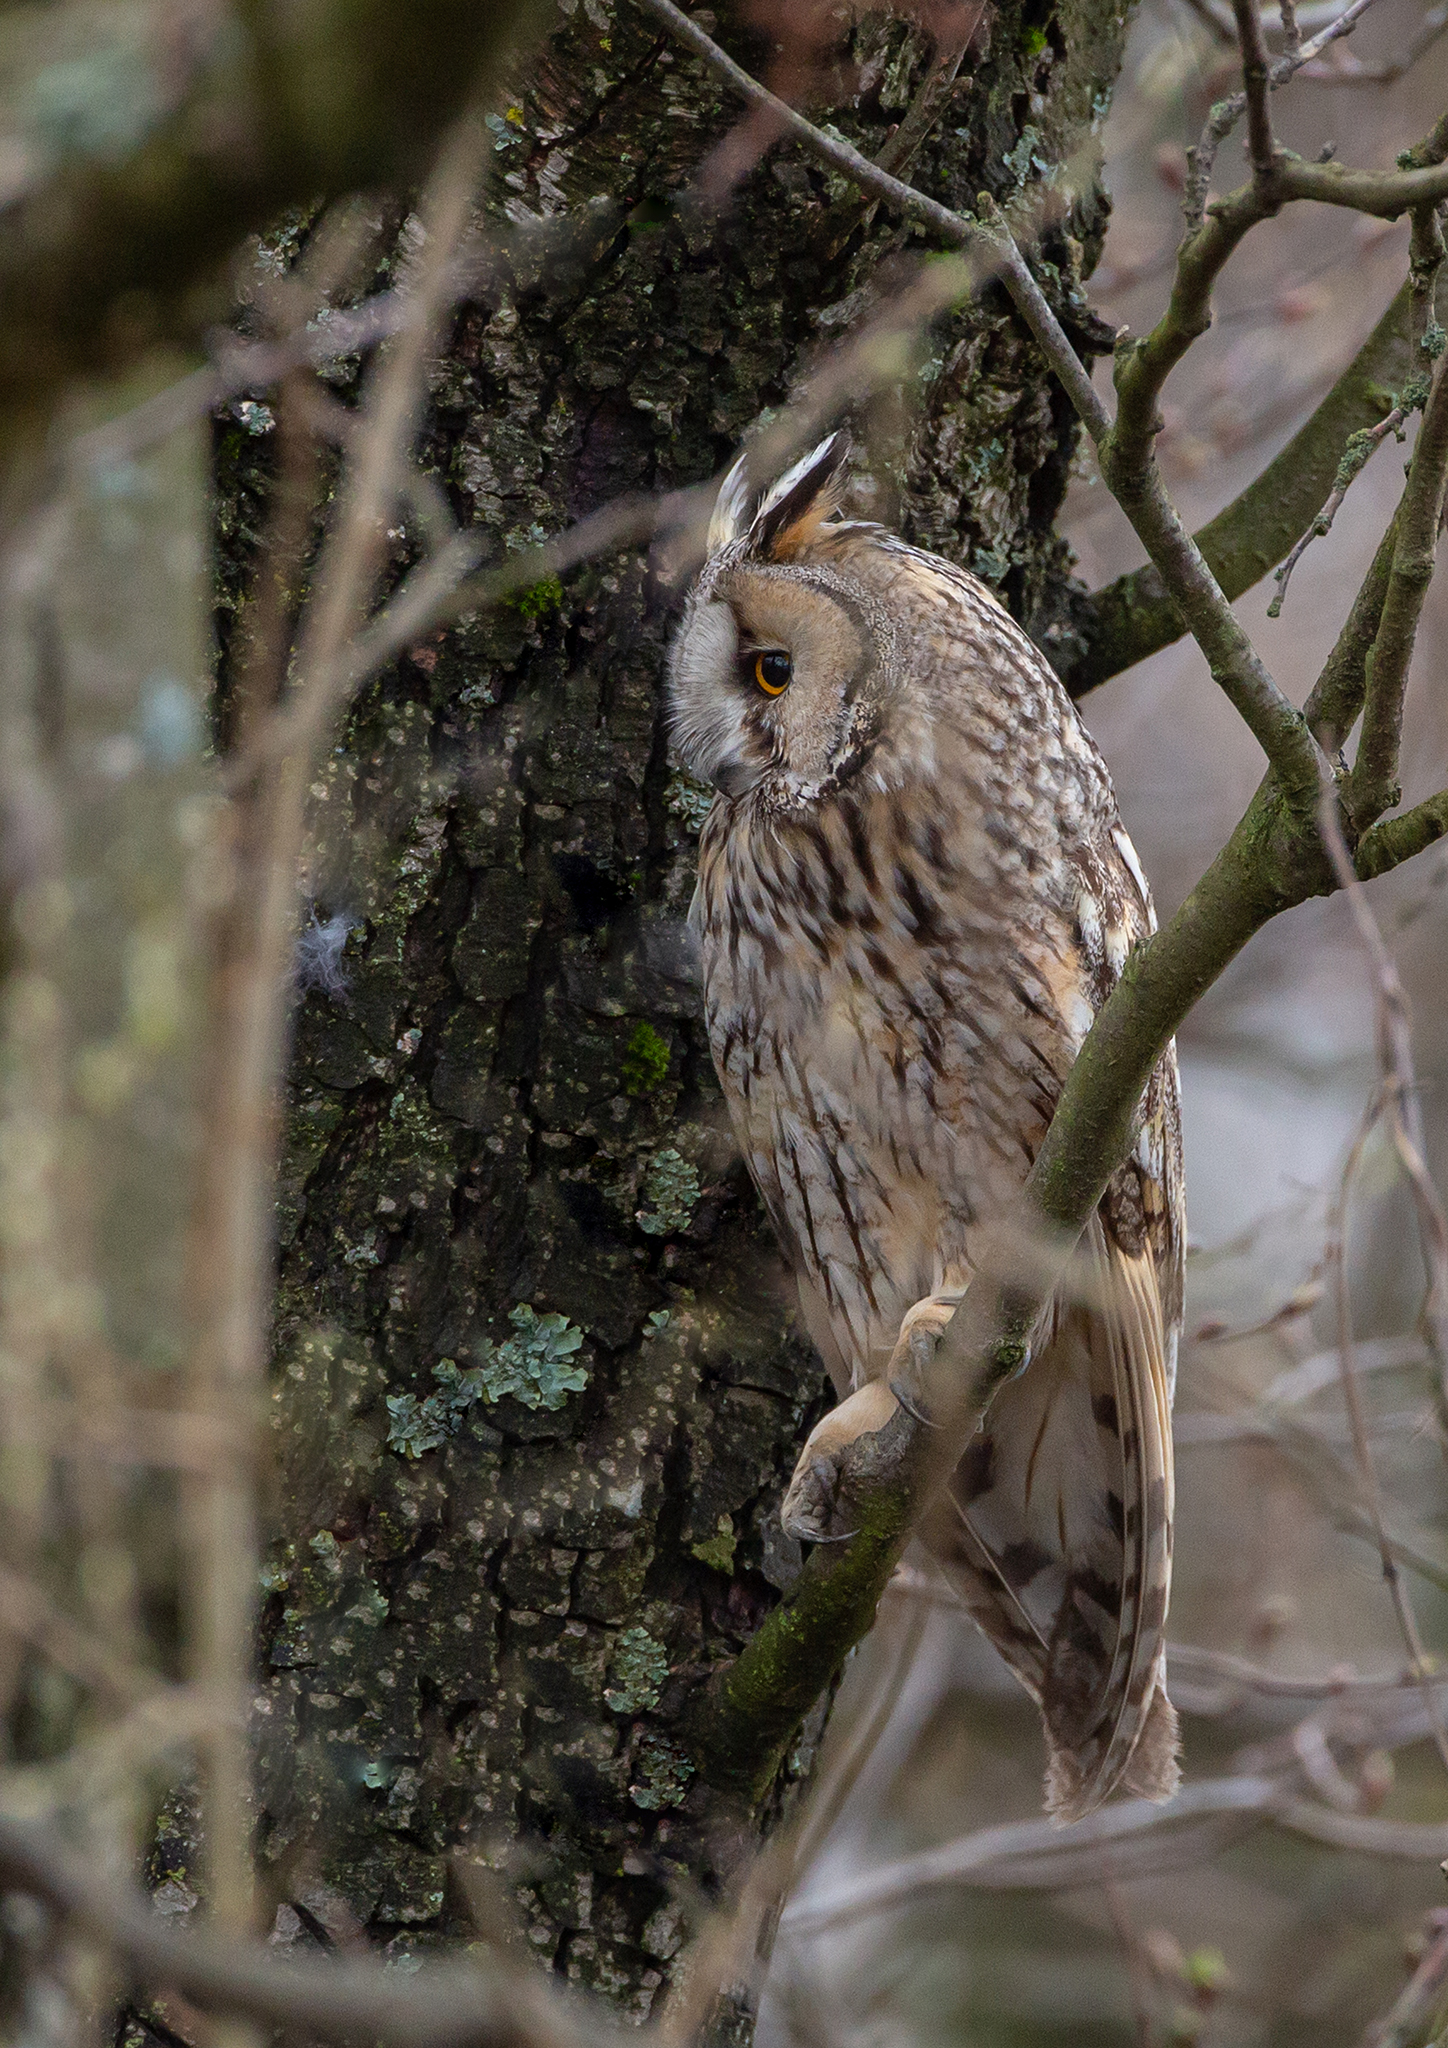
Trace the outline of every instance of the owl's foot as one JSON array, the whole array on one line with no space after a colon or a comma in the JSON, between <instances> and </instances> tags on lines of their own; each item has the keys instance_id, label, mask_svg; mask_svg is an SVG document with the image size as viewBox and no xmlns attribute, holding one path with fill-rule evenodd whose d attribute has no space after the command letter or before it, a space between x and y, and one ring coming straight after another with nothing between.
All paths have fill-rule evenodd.
<instances>
[{"instance_id":1,"label":"owl's foot","mask_svg":"<svg viewBox=\"0 0 1448 2048\"><path fill-rule=\"evenodd\" d=\"M849 1396L819 1422L806 1441L781 1507L781 1523L786 1535L805 1542L841 1541L856 1532L851 1500L857 1489L886 1482L902 1465L917 1434L916 1425L883 1381L871 1381Z\"/></svg>"},{"instance_id":2,"label":"owl's foot","mask_svg":"<svg viewBox=\"0 0 1448 2048\"><path fill-rule=\"evenodd\" d=\"M931 1295L916 1302L905 1314L883 1378L899 1402L917 1421L933 1427L931 1369L940 1338L963 1298L963 1290Z\"/></svg>"}]
</instances>

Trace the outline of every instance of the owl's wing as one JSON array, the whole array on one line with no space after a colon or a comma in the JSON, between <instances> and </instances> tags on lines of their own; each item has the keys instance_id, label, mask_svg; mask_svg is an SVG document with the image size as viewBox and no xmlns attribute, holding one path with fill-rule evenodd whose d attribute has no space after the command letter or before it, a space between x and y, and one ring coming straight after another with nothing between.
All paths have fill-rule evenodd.
<instances>
[{"instance_id":1,"label":"owl's wing","mask_svg":"<svg viewBox=\"0 0 1448 2048\"><path fill-rule=\"evenodd\" d=\"M1025 1370L1001 1388L924 1533L978 1621L1041 1707L1048 1737L1047 1805L1062 1820L1083 1816L1121 1784L1148 1797L1168 1797L1177 1784L1175 1717L1164 1690L1164 1633L1170 1580L1173 1500L1171 1417L1181 1299L1183 1229L1177 1076L1171 1050L1152 1074L1134 1153L1115 1175L1083 1241L1075 1272L1049 1307ZM1088 1019L1105 993L1105 975L1084 954L1077 965ZM1103 928L1111 936L1121 925L1108 913ZM1150 914L1143 900L1139 933Z\"/></svg>"}]
</instances>

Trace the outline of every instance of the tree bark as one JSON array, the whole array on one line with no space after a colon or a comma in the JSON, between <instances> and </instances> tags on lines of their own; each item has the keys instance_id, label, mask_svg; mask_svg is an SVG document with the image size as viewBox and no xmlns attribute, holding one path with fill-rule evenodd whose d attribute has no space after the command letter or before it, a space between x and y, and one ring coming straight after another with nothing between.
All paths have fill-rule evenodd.
<instances>
[{"instance_id":1,"label":"tree bark","mask_svg":"<svg viewBox=\"0 0 1448 2048\"><path fill-rule=\"evenodd\" d=\"M670 770L660 674L676 598L665 563L607 561L435 637L367 690L318 784L279 1230L282 1246L273 1404L278 1477L259 1707L259 1850L272 1895L333 1932L350 1918L409 1952L477 1924L467 1865L489 1869L540 1959L643 2016L656 2001L694 1915L780 1810L742 1813L695 1776L677 1724L697 1685L734 1654L799 1565L777 1522L777 1498L826 1386L727 1130L704 1039L685 928L702 794ZM921 245L786 147L767 156L713 220L669 203L738 114L708 78L621 3L564 0L562 24L495 117L495 217L571 213L580 225L565 258L465 306L433 378L426 453L459 511L501 552L626 492L700 482ZM1076 438L1069 404L994 289L923 336L915 375L862 412L884 519L989 579L1050 650L1070 652L1066 553L1053 531ZM1105 227L1096 142L1126 27L1108 0L1065 0L1052 12L1007 2L979 34L911 176L953 206L1040 195L1046 282L1064 319ZM929 43L909 23L873 18L858 26L827 117L877 155L929 70ZM221 437L224 607L240 589L267 441L237 425ZM785 1776L807 1773L823 1707L792 1754ZM769 51L730 36L756 70Z\"/></svg>"}]
</instances>

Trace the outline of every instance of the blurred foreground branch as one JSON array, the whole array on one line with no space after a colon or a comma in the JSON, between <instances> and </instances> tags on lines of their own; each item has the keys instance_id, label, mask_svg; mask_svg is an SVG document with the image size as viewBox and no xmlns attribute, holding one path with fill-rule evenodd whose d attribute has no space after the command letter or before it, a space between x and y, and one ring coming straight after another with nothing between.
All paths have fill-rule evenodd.
<instances>
[{"instance_id":1,"label":"blurred foreground branch","mask_svg":"<svg viewBox=\"0 0 1448 2048\"><path fill-rule=\"evenodd\" d=\"M149 1900L127 1885L99 1877L50 1830L0 1814L0 1887L41 1900L62 1922L93 1939L143 1984L175 1988L204 2011L244 2016L284 2031L361 2048L378 2041L392 2048L573 2048L584 2040L599 2045L638 2039L591 2012L585 2035L547 1979L503 1960L439 1965L413 1977L390 1972L385 1962L321 1959L310 1965L284 1960L259 1942L192 1929L178 1936L157 1915Z\"/></svg>"}]
</instances>

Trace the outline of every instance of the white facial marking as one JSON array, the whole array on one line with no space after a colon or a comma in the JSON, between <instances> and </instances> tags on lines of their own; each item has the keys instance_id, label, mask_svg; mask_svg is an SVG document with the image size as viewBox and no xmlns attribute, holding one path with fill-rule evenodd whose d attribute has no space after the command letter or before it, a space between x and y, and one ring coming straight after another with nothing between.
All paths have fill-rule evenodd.
<instances>
[{"instance_id":1,"label":"white facial marking","mask_svg":"<svg viewBox=\"0 0 1448 2048\"><path fill-rule=\"evenodd\" d=\"M722 686L731 674L738 650L738 634L733 612L725 602L708 602L698 607L686 623L672 650L671 675L674 744L682 760L700 779L712 781L722 762L738 758L744 750L743 701L739 692Z\"/></svg>"}]
</instances>

